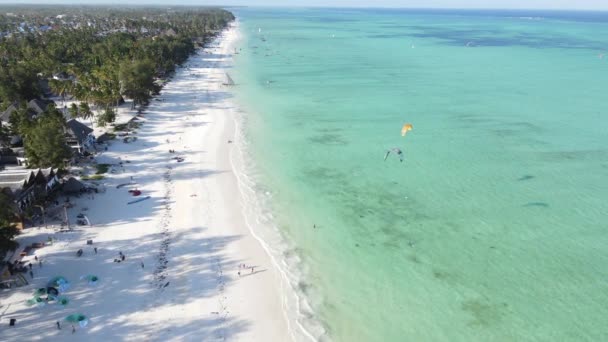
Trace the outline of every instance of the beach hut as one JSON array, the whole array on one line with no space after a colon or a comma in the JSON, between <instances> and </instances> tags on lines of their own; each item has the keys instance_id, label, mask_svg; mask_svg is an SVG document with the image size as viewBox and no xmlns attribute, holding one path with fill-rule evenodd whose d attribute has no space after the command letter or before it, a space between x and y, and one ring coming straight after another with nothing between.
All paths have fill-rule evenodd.
<instances>
[{"instance_id":1,"label":"beach hut","mask_svg":"<svg viewBox=\"0 0 608 342\"><path fill-rule=\"evenodd\" d=\"M28 112L31 116L31 118L35 118L41 115L45 112L47 111L48 107L50 104L54 104L54 102L50 100L32 99L28 104L27 106Z\"/></svg>"},{"instance_id":2,"label":"beach hut","mask_svg":"<svg viewBox=\"0 0 608 342\"><path fill-rule=\"evenodd\" d=\"M18 109L18 104L16 103L12 103L14 104L9 105L7 109L4 112L0 113L0 124L3 126L9 126L10 124L10 117L12 113Z\"/></svg>"},{"instance_id":3,"label":"beach hut","mask_svg":"<svg viewBox=\"0 0 608 342\"><path fill-rule=\"evenodd\" d=\"M66 122L65 134L66 138L66 143L74 150L80 153L84 152L88 148L92 147L95 141L95 140L92 134L94 130L74 119L71 119Z\"/></svg>"},{"instance_id":4,"label":"beach hut","mask_svg":"<svg viewBox=\"0 0 608 342\"><path fill-rule=\"evenodd\" d=\"M73 194L82 192L85 188L84 184L79 181L73 177L70 177L63 185L62 189L63 193L68 194Z\"/></svg>"},{"instance_id":5,"label":"beach hut","mask_svg":"<svg viewBox=\"0 0 608 342\"><path fill-rule=\"evenodd\" d=\"M96 139L96 143L101 144L111 140L115 139L115 134L106 132L107 133L104 133L97 138Z\"/></svg>"}]
</instances>

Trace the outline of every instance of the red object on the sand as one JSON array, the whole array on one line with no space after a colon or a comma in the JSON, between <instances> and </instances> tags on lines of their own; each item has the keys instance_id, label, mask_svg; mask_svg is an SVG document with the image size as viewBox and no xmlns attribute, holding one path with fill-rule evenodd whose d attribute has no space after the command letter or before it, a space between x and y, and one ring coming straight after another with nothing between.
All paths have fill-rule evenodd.
<instances>
[{"instance_id":1,"label":"red object on the sand","mask_svg":"<svg viewBox=\"0 0 608 342\"><path fill-rule=\"evenodd\" d=\"M133 196L137 196L141 195L141 191L137 190L131 190L128 192L131 192Z\"/></svg>"}]
</instances>

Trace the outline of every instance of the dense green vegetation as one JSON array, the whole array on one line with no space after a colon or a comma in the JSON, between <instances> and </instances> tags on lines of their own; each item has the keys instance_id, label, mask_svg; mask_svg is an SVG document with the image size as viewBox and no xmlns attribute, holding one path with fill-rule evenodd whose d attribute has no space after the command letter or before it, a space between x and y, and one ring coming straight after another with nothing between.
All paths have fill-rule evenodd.
<instances>
[{"instance_id":1,"label":"dense green vegetation","mask_svg":"<svg viewBox=\"0 0 608 342\"><path fill-rule=\"evenodd\" d=\"M6 251L13 250L18 247L18 243L14 241L14 237L18 234L18 230L14 224L15 219L13 207L14 204L9 197L4 193L0 192L0 256L4 256Z\"/></svg>"},{"instance_id":2,"label":"dense green vegetation","mask_svg":"<svg viewBox=\"0 0 608 342\"><path fill-rule=\"evenodd\" d=\"M46 81L51 92L63 98L73 98L82 102L79 106L70 106L66 114L72 117L93 120L102 125L113 122L115 117L115 107L127 98L133 100L133 107L146 105L154 94L161 90L154 80L168 76L179 65L184 63L197 47L208 41L234 18L230 12L213 8L164 8L51 7L30 6L14 7L5 6L0 17L0 107L0 111L16 103L18 108L11 116L11 132L23 136L28 162L33 166L61 166L63 162L58 163L65 154L61 151L48 158L37 153L45 143L51 143L55 149L60 142L48 137L59 137L61 125L59 121L42 119L45 115L32 119L25 108L26 101L44 97ZM101 114L94 119L92 109L98 109ZM43 134L47 135L47 142L40 139Z\"/></svg>"},{"instance_id":3,"label":"dense green vegetation","mask_svg":"<svg viewBox=\"0 0 608 342\"><path fill-rule=\"evenodd\" d=\"M66 162L71 156L71 152L70 147L66 145L64 135L65 119L61 113L51 106L47 114L42 116L29 125L23 136L24 140L27 142L24 146L26 155L28 159L28 165L31 167L45 167L50 166L63 168Z\"/></svg>"},{"instance_id":4,"label":"dense green vegetation","mask_svg":"<svg viewBox=\"0 0 608 342\"><path fill-rule=\"evenodd\" d=\"M102 174L107 173L111 165L109 164L97 164L96 167L96 174Z\"/></svg>"}]
</instances>

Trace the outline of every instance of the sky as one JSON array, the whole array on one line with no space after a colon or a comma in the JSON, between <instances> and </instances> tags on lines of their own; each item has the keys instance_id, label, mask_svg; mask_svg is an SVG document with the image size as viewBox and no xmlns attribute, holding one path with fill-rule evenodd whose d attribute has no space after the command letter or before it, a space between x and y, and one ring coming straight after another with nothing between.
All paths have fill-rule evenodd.
<instances>
[{"instance_id":1,"label":"sky","mask_svg":"<svg viewBox=\"0 0 608 342\"><path fill-rule=\"evenodd\" d=\"M287 7L291 6L326 7L389 7L412 8L477 8L500 9L567 9L590 10L608 10L608 0L132 0L126 1L108 0L0 0L0 4L30 3L43 4L125 4L134 5L138 4L175 5L209 5L232 6L274 6Z\"/></svg>"}]
</instances>

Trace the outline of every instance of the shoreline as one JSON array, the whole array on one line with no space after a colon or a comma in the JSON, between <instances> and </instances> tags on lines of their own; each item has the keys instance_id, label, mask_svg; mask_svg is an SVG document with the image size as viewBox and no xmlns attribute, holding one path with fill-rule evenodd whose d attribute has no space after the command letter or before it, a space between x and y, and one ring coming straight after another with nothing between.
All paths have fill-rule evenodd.
<instances>
[{"instance_id":1,"label":"shoreline","mask_svg":"<svg viewBox=\"0 0 608 342\"><path fill-rule=\"evenodd\" d=\"M293 341L324 341L329 340L324 323L318 320L310 303L310 298L299 289L299 285L305 277L302 268L302 262L296 251L297 247L283 235L275 220L275 213L271 211L272 194L264 189L263 183L258 179L260 175L257 166L258 161L251 157L251 148L244 129L250 116L257 114L241 103L236 102L234 111L229 112L234 123L234 143L235 149L231 150L231 165L237 179L241 200L245 204L244 216L250 234L254 237L270 258L279 275L280 292L283 305L283 310ZM243 38L239 36L238 43L242 45ZM239 22L238 16L236 20L237 26Z\"/></svg>"},{"instance_id":2,"label":"shoreline","mask_svg":"<svg viewBox=\"0 0 608 342\"><path fill-rule=\"evenodd\" d=\"M154 102L147 108L135 142L127 144L115 139L108 151L101 154L104 159L126 161L123 168L103 181L106 192L93 198L78 198L69 213L71 222L84 210L93 224L64 234L57 234L51 229L31 228L19 240L36 240L55 235L58 243L33 252L46 263L36 273L29 285L0 292L4 302L8 304L0 318L15 317L19 322L14 329L2 331L1 337L8 341L22 339L37 340L49 338L64 340L93 340L143 338L147 340L248 340L284 341L298 339L290 326L285 307L285 290L279 269L246 222L235 166L231 159L233 144L229 143L237 129L236 108L230 101L231 95L221 84L226 65L230 63L230 53L239 29L232 25L209 46L190 58L184 67L179 69L160 95L162 101ZM70 280L73 287L64 294L72 299L64 309L50 303L42 307L27 307L24 302L31 297L34 289L43 286L53 276L59 274ZM54 329L54 323L75 311L89 317L89 325L72 334L66 329ZM126 188L141 190L150 199L127 206L132 199ZM79 281L81 276L94 272L101 280L96 286L88 286ZM119 252L126 254L126 261L117 264L113 261ZM174 149L184 162L175 161L168 149ZM84 257L74 257L72 251L84 249ZM133 183L120 189L115 186L124 183ZM87 245L86 240L94 240L93 245Z\"/></svg>"},{"instance_id":3,"label":"shoreline","mask_svg":"<svg viewBox=\"0 0 608 342\"><path fill-rule=\"evenodd\" d=\"M312 310L302 311L302 305L309 307L307 301L296 290L300 277L293 274L293 266L285 257L284 253L290 249L287 242L273 222L273 214L268 212L265 202L264 194L257 189L255 161L249 157L249 146L245 136L244 127L248 116L252 113L243 109L240 103L233 100L231 104L235 107L225 113L229 116L223 128L226 134L232 137L227 161L234 175L242 207L241 211L247 231L270 260L272 265L277 273L274 280L277 287L276 296L280 298L282 312L292 341L317 341L326 331L314 320L310 321L310 327L302 322L313 316ZM236 51L236 46L242 42L241 32L238 17L234 24L237 36L228 51ZM234 94L234 89L229 93Z\"/></svg>"}]
</instances>

